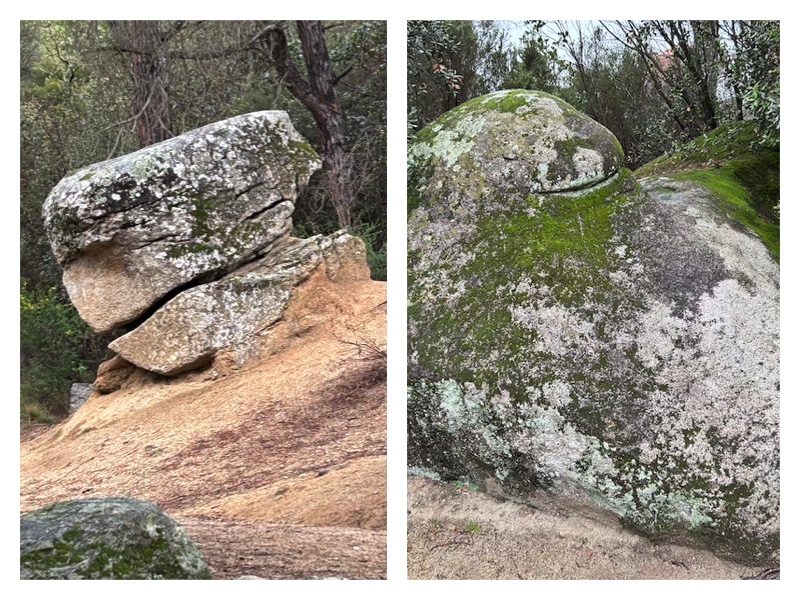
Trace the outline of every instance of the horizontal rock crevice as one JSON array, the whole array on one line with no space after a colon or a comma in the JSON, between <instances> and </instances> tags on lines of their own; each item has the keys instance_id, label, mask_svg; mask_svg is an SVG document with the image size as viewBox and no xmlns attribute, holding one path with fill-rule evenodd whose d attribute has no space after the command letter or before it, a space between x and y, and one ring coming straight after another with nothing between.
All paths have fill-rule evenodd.
<instances>
[{"instance_id":1,"label":"horizontal rock crevice","mask_svg":"<svg viewBox=\"0 0 800 600\"><path fill-rule=\"evenodd\" d=\"M300 240L291 237L293 204L321 163L315 152L295 131L285 112L270 111L245 115L215 123L119 158L85 168L59 182L43 208L47 233L58 262L64 269L64 284L81 317L99 333L126 327L128 331L109 346L128 362L161 375L172 375L201 366L223 350L232 352L241 362L258 349L258 336L280 318L295 289L319 267L331 278L369 278L364 243L344 232Z\"/></svg>"}]
</instances>

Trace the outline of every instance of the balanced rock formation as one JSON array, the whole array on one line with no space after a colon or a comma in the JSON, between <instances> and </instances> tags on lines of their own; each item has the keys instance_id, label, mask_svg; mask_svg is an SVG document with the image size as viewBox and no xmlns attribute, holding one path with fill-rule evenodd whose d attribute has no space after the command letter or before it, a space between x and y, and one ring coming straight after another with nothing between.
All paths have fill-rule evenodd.
<instances>
[{"instance_id":1,"label":"balanced rock formation","mask_svg":"<svg viewBox=\"0 0 800 600\"><path fill-rule=\"evenodd\" d=\"M290 232L294 200L321 163L312 148L295 130L285 112L269 111L239 116L204 127L122 157L86 167L63 179L52 191L44 206L45 227L57 261L64 269L64 283L82 318L98 332L110 331L137 319L170 291L191 282L223 273L266 253Z\"/></svg>"},{"instance_id":2,"label":"balanced rock formation","mask_svg":"<svg viewBox=\"0 0 800 600\"><path fill-rule=\"evenodd\" d=\"M132 322L133 329L109 345L125 362L162 375L173 375L209 364L221 350L229 352L239 364L251 357L258 347L257 341L282 315L297 286L321 268L331 280L369 278L364 242L343 232L301 240L290 237L295 199L321 164L315 152L295 131L285 112L260 112L215 123L123 157L87 167L61 181L48 198L44 208L46 228L56 257L64 269L64 283L81 316L97 331L109 331ZM114 382L100 383L97 391L114 390Z\"/></svg>"},{"instance_id":3,"label":"balanced rock formation","mask_svg":"<svg viewBox=\"0 0 800 600\"><path fill-rule=\"evenodd\" d=\"M209 571L196 546L180 527L153 503L129 498L96 498L62 502L22 515L20 522L20 579L212 579Z\"/></svg>"},{"instance_id":4,"label":"balanced rock formation","mask_svg":"<svg viewBox=\"0 0 800 600\"><path fill-rule=\"evenodd\" d=\"M691 536L740 561L758 562L776 553L779 536L778 366L779 352L779 268L761 240L724 208L714 193L699 185L668 178L653 179L640 186L624 168L614 135L554 98L538 92L506 91L472 100L421 131L409 152L409 461L413 471L448 480L466 480L523 500L540 487L609 510L644 532Z\"/></svg>"}]
</instances>

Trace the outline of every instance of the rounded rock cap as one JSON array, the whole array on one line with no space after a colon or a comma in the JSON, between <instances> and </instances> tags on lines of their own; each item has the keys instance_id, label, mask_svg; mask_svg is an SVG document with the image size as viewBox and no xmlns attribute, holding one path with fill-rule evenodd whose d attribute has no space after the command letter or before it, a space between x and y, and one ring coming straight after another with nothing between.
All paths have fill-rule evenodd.
<instances>
[{"instance_id":1,"label":"rounded rock cap","mask_svg":"<svg viewBox=\"0 0 800 600\"><path fill-rule=\"evenodd\" d=\"M456 184L460 180L473 190L477 179L481 187L488 186L499 192L529 194L573 191L600 183L618 172L624 162L624 154L618 141L609 130L560 99L543 92L524 90L502 90L470 100L451 111L419 132L409 151L409 157L412 168L412 184L420 188L445 178Z\"/></svg>"}]
</instances>

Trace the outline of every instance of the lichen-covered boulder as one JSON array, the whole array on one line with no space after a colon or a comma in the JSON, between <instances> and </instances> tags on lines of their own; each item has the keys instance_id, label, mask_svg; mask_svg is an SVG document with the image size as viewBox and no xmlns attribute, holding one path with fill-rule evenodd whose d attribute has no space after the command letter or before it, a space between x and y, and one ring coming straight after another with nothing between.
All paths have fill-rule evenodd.
<instances>
[{"instance_id":1,"label":"lichen-covered boulder","mask_svg":"<svg viewBox=\"0 0 800 600\"><path fill-rule=\"evenodd\" d=\"M135 320L168 292L193 280L222 274L266 252L290 234L294 200L321 163L313 149L295 130L285 112L267 111L234 117L204 127L122 157L86 167L63 179L53 190L44 204L45 227L57 261L64 269L64 283L82 318L97 331L108 331Z\"/></svg>"},{"instance_id":2,"label":"lichen-covered boulder","mask_svg":"<svg viewBox=\"0 0 800 600\"><path fill-rule=\"evenodd\" d=\"M129 498L99 498L65 501L22 515L20 522L20 579L212 579L209 571L196 546L178 525L153 503Z\"/></svg>"},{"instance_id":3,"label":"lichen-covered boulder","mask_svg":"<svg viewBox=\"0 0 800 600\"><path fill-rule=\"evenodd\" d=\"M440 197L452 191L463 195L467 190L472 197L479 198L485 193L519 193L524 194L573 190L599 183L617 172L623 164L623 154L620 144L610 131L558 98L542 92L523 90L503 90L474 99L451 111L419 133L414 144L409 150L409 162L414 165L409 193L412 203L418 194L437 193ZM437 187L435 191L426 189L432 185Z\"/></svg>"},{"instance_id":4,"label":"lichen-covered boulder","mask_svg":"<svg viewBox=\"0 0 800 600\"><path fill-rule=\"evenodd\" d=\"M645 532L690 535L739 560L755 562L773 556L779 540L778 362L779 354L779 268L761 241L706 188L678 178L660 178L639 186L626 169L578 191L543 187L540 175L562 160L529 134L524 143L541 154L526 176L519 170L513 184L493 184L489 175L511 143L516 154L519 140L485 131L471 143L462 142L463 122L494 122L484 108L494 104L479 97L423 130L410 150L409 229L409 327L408 452L411 469L446 479L469 480L523 500L535 488L545 488L610 510ZM518 104L513 112L535 115ZM493 110L505 115L502 100Z\"/></svg>"},{"instance_id":5,"label":"lichen-covered boulder","mask_svg":"<svg viewBox=\"0 0 800 600\"><path fill-rule=\"evenodd\" d=\"M127 361L150 371L169 376L208 364L222 350L232 353L241 364L258 350L258 340L282 315L296 288L318 268L324 268L330 280L369 278L364 241L340 231L328 237L318 236L302 240L292 239L260 261L249 264L219 280L184 291L168 302L137 328L112 342L109 347Z\"/></svg>"}]
</instances>

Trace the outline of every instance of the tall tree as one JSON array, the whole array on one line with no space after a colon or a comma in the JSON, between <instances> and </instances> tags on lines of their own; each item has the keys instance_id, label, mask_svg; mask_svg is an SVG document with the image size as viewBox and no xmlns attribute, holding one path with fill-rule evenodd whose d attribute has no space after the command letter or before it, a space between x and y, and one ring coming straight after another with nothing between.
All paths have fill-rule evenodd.
<instances>
[{"instance_id":1,"label":"tall tree","mask_svg":"<svg viewBox=\"0 0 800 600\"><path fill-rule=\"evenodd\" d=\"M276 70L292 95L311 112L319 130L322 144L323 166L340 227L349 229L353 223L352 209L355 203L355 165L347 141L345 118L336 86L341 76L335 75L330 59L321 21L296 21L307 75L307 79L302 76L290 55L286 33L281 26L272 27L265 32L263 37Z\"/></svg>"},{"instance_id":2,"label":"tall tree","mask_svg":"<svg viewBox=\"0 0 800 600\"><path fill-rule=\"evenodd\" d=\"M516 88L531 89L554 93L559 87L559 73L563 67L562 61L559 57L556 47L543 32L546 21L526 21L526 30L511 69L502 87L509 88Z\"/></svg>"},{"instance_id":3,"label":"tall tree","mask_svg":"<svg viewBox=\"0 0 800 600\"><path fill-rule=\"evenodd\" d=\"M173 137L169 88L169 58L167 47L168 41L184 27L185 21L177 21L171 24L166 24L161 21L109 21L109 26L116 50L129 56L130 71L134 84L134 91L132 99L133 120L135 124L140 146L144 147Z\"/></svg>"}]
</instances>

